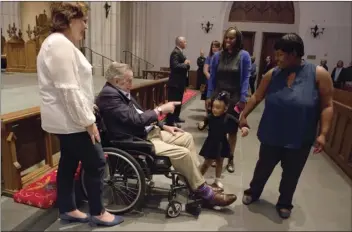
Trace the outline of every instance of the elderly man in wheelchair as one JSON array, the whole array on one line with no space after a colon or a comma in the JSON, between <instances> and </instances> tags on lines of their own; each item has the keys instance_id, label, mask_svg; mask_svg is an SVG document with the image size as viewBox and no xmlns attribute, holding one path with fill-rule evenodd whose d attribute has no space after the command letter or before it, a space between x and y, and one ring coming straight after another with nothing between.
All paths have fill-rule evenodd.
<instances>
[{"instance_id":1,"label":"elderly man in wheelchair","mask_svg":"<svg viewBox=\"0 0 352 232\"><path fill-rule=\"evenodd\" d=\"M177 102L169 102L155 109L143 111L141 107L130 94L133 76L131 69L125 64L113 62L109 67L105 75L107 82L96 99L96 103L100 115L97 116L98 125L100 129L104 150L107 155L108 172L109 176L106 181L111 188L114 201L123 201L127 206L117 209L113 209L109 206L106 207L108 211L115 213L123 213L139 207L144 201L146 186L152 179L152 175L162 174L172 179L171 188L169 192L169 205L167 211L167 217L177 217L180 213L182 207L181 203L175 200L177 191L183 189L189 189L188 199L192 201L186 205L186 211L195 215L199 215L201 206L227 206L233 203L237 197L233 194L225 194L219 189L207 185L199 170L199 163L192 135L176 127L167 126L158 121L158 115L173 112ZM134 183L127 184L127 179L132 179ZM118 180L123 184L117 185ZM175 171L171 171L171 165Z\"/></svg>"}]
</instances>

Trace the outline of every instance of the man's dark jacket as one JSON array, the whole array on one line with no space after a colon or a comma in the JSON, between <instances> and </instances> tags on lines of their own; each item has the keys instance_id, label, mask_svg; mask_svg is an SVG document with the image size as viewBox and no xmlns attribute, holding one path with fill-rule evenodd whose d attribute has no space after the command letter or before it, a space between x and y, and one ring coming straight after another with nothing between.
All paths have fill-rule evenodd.
<instances>
[{"instance_id":1,"label":"man's dark jacket","mask_svg":"<svg viewBox=\"0 0 352 232\"><path fill-rule=\"evenodd\" d=\"M110 137L114 139L123 141L126 140L133 140L133 136L136 136L140 138L146 139L146 135L145 127L155 123L161 127L162 127L162 123L158 122L158 116L154 110L150 110L144 111L142 108L132 96L131 100L120 90L116 87L110 84L111 83L106 83L102 90L96 99L96 104L98 107L107 129ZM135 108L135 107L144 112L145 113L139 114Z\"/></svg>"},{"instance_id":2,"label":"man's dark jacket","mask_svg":"<svg viewBox=\"0 0 352 232\"><path fill-rule=\"evenodd\" d=\"M174 87L178 88L183 89L186 87L187 83L187 74L190 68L190 65L184 63L186 59L182 52L179 48L175 47L170 56L170 76L168 82L168 86L170 87Z\"/></svg>"}]
</instances>

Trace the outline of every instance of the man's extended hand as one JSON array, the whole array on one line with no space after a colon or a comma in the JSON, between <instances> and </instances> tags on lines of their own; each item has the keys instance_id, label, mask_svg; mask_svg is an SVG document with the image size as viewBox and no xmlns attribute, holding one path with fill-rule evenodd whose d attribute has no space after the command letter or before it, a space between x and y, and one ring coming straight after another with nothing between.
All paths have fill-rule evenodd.
<instances>
[{"instance_id":1,"label":"man's extended hand","mask_svg":"<svg viewBox=\"0 0 352 232\"><path fill-rule=\"evenodd\" d=\"M172 113L174 112L175 108L175 106L180 105L181 105L181 102L168 102L168 103L161 105L160 108L163 114Z\"/></svg>"},{"instance_id":2,"label":"man's extended hand","mask_svg":"<svg viewBox=\"0 0 352 232\"><path fill-rule=\"evenodd\" d=\"M164 130L174 135L177 133L175 132L183 132L181 133L185 132L181 129L177 127L170 126L165 125L163 126L163 130Z\"/></svg>"}]
</instances>

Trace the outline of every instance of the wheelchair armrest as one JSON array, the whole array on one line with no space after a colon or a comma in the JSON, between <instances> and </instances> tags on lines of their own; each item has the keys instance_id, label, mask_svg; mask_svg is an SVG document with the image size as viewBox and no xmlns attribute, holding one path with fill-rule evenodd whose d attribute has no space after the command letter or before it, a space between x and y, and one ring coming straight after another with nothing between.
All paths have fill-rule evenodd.
<instances>
[{"instance_id":1,"label":"wheelchair armrest","mask_svg":"<svg viewBox=\"0 0 352 232\"><path fill-rule=\"evenodd\" d=\"M152 155L155 153L155 149L153 144L150 142L145 140L131 141L118 141L114 140L109 142L117 148L121 149L128 152L129 151L136 151Z\"/></svg>"}]
</instances>

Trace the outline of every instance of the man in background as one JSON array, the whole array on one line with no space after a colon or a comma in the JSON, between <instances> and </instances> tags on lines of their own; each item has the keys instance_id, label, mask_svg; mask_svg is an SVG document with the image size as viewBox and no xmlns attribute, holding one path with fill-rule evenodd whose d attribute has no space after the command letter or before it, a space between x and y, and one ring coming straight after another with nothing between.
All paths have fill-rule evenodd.
<instances>
[{"instance_id":1,"label":"man in background","mask_svg":"<svg viewBox=\"0 0 352 232\"><path fill-rule=\"evenodd\" d=\"M344 64L342 60L339 60L337 63L336 67L333 70L331 74L331 75L333 82L334 88L338 88L341 89L343 84L344 78L343 79L344 68Z\"/></svg>"},{"instance_id":2,"label":"man in background","mask_svg":"<svg viewBox=\"0 0 352 232\"><path fill-rule=\"evenodd\" d=\"M261 81L264 75L270 70L275 67L275 64L272 62L271 57L272 56L267 56L265 60L265 64L266 62L262 75L260 76L258 76L257 87L258 88Z\"/></svg>"},{"instance_id":3,"label":"man in background","mask_svg":"<svg viewBox=\"0 0 352 232\"><path fill-rule=\"evenodd\" d=\"M182 102L183 96L187 83L187 75L190 68L190 62L183 53L183 51L186 47L187 43L185 38L181 36L178 36L175 41L176 46L171 53L170 58L170 75L167 86L168 86L168 100L173 101ZM174 113L169 113L166 118L166 124L170 126L175 126L180 127L179 123L186 122L180 118L180 114L182 105L177 105L175 109Z\"/></svg>"},{"instance_id":4,"label":"man in background","mask_svg":"<svg viewBox=\"0 0 352 232\"><path fill-rule=\"evenodd\" d=\"M252 56L251 59L252 66L251 67L249 83L250 83L251 95L253 95L255 91L255 83L257 76L257 67L255 61L256 60L255 56Z\"/></svg>"},{"instance_id":5,"label":"man in background","mask_svg":"<svg viewBox=\"0 0 352 232\"><path fill-rule=\"evenodd\" d=\"M341 73L340 76L340 81L342 82L341 87L343 89L351 91L352 89L352 61L351 61L348 67L344 68Z\"/></svg>"},{"instance_id":6,"label":"man in background","mask_svg":"<svg viewBox=\"0 0 352 232\"><path fill-rule=\"evenodd\" d=\"M328 70L327 61L328 60L322 59L319 66L324 67L322 68L326 69L327 72Z\"/></svg>"}]
</instances>

